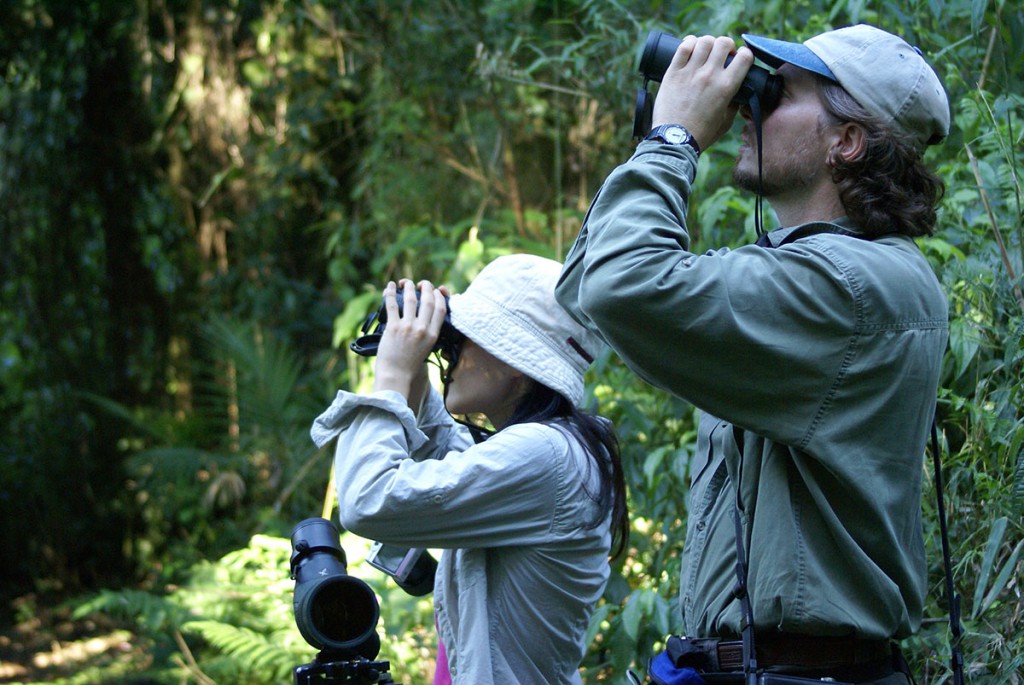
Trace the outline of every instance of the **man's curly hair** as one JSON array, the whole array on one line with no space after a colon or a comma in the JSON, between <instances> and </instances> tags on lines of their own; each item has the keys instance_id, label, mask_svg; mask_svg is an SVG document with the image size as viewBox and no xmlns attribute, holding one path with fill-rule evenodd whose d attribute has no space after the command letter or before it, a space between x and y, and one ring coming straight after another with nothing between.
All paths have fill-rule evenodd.
<instances>
[{"instance_id":1,"label":"man's curly hair","mask_svg":"<svg viewBox=\"0 0 1024 685\"><path fill-rule=\"evenodd\" d=\"M898 233L914 237L931 235L935 229L937 205L944 193L944 185L940 177L924 164L922 150L911 135L885 125L862 107L837 83L821 78L819 84L825 110L837 123L852 122L860 125L866 134L866 150L856 159L843 159L835 153L827 160L832 168L833 181L838 185L841 201L848 216L860 229L873 238L888 233Z\"/></svg>"}]
</instances>

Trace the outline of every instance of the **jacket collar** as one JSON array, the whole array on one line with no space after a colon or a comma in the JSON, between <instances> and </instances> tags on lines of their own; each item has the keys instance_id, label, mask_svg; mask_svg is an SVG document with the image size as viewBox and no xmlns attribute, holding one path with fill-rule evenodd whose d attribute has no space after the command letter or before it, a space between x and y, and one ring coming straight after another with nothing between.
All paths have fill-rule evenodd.
<instances>
[{"instance_id":1,"label":"jacket collar","mask_svg":"<svg viewBox=\"0 0 1024 685\"><path fill-rule=\"evenodd\" d=\"M824 233L829 233L867 239L865 235L857 229L847 217L841 217L831 222L811 222L791 227L780 228L762 235L755 243L764 247L775 248L809 236Z\"/></svg>"}]
</instances>

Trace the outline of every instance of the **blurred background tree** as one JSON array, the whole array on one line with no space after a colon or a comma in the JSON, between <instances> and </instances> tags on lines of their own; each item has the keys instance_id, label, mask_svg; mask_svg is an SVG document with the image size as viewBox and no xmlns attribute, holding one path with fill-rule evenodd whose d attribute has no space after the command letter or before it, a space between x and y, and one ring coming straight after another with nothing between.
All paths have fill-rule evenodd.
<instances>
[{"instance_id":1,"label":"blurred background tree","mask_svg":"<svg viewBox=\"0 0 1024 685\"><path fill-rule=\"evenodd\" d=\"M902 34L925 51L946 83L955 115L951 138L928 154L948 185L937 236L920 241L951 299L951 335L939 403L958 590L963 594L967 662L976 682L1019 682L1022 662L1020 560L1024 523L1024 433L1020 383L1024 329L1021 129L1024 20L1020 1L617 2L504 0L324 3L311 0L9 0L0 5L0 548L0 679L81 682L282 682L310 653L291 622L286 540L294 523L323 512L331 455L312 449L307 427L337 388L365 389L373 367L346 349L388 278L427 277L460 289L495 255L519 251L563 257L603 176L630 154L636 56L649 30L737 35L747 31L799 40L831 27L866 21ZM678 562L685 529L688 456L694 447L694 408L640 383L607 353L591 371L588 396L617 425L627 462L634 533L593 622L584 670L587 682L621 679L626 666L640 665L673 628ZM400 682L421 682L431 675L434 645L429 601L411 599L359 563L366 543L345 533L351 571L368 579L381 596L385 657ZM731 185L734 135L703 157L691 212L696 250L750 241L754 200ZM933 492L924 497L931 582L926 628L907 645L920 682L948 679L945 610ZM77 619L79 628L147 647L58 668L31 667L33 643L47 615Z\"/></svg>"}]
</instances>

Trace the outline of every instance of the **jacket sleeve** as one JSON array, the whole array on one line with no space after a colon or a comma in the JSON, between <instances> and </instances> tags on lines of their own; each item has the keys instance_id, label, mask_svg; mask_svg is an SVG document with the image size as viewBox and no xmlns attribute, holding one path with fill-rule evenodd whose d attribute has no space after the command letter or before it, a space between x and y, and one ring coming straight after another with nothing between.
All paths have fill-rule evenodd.
<instances>
[{"instance_id":1,"label":"jacket sleeve","mask_svg":"<svg viewBox=\"0 0 1024 685\"><path fill-rule=\"evenodd\" d=\"M852 338L853 301L842 270L820 252L791 245L779 250L753 246L695 254L689 251L690 238L686 226L687 204L697 161L690 149L645 142L639 145L633 157L610 174L595 199L563 269L555 296L574 318L598 333L635 372L650 382L727 421L791 444L800 442L816 414ZM784 435L775 434L780 410L788 413Z\"/></svg>"},{"instance_id":2,"label":"jacket sleeve","mask_svg":"<svg viewBox=\"0 0 1024 685\"><path fill-rule=\"evenodd\" d=\"M343 420L330 419L339 427L335 459L335 474L341 525L359 535L386 543L414 547L441 548L466 548L543 543L550 540L559 493L565 480L556 471L567 468L568 440L555 429L534 424L511 427L476 445L464 440L448 443L440 459L415 459L412 455L430 443L426 434L416 426L412 414L399 394L387 392L364 396L346 394Z\"/></svg>"}]
</instances>

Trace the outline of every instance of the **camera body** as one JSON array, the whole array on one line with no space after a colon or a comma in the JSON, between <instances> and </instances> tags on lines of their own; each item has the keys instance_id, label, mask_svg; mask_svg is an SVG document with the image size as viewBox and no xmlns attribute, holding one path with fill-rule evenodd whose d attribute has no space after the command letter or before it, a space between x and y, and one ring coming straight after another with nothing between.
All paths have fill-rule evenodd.
<instances>
[{"instance_id":1,"label":"camera body","mask_svg":"<svg viewBox=\"0 0 1024 685\"><path fill-rule=\"evenodd\" d=\"M646 90L647 81L661 82L681 41L672 35L658 31L653 31L649 34L640 58L639 69L645 80L644 86L638 91L638 95L634 122L634 137L642 138L650 131L653 104ZM755 99L763 114L769 112L777 106L782 93L782 78L759 66L752 65L732 101L736 105L752 104ZM724 63L728 65L732 60L731 54Z\"/></svg>"},{"instance_id":2,"label":"camera body","mask_svg":"<svg viewBox=\"0 0 1024 685\"><path fill-rule=\"evenodd\" d=\"M350 350L361 356L376 356L380 340L385 330L388 319L386 301L382 300L378 310L367 317L361 328L362 335L350 344ZM433 351L442 353L452 360L457 358L459 348L464 336L451 324L450 309L446 316ZM403 293L400 289L396 295L399 316L404 312L404 298ZM418 308L419 300L419 290L416 294ZM446 307L449 303L449 298L445 297Z\"/></svg>"},{"instance_id":3,"label":"camera body","mask_svg":"<svg viewBox=\"0 0 1024 685\"><path fill-rule=\"evenodd\" d=\"M413 596L423 596L433 591L437 562L424 548L407 548L374 541L366 558L367 563L390 576L404 591Z\"/></svg>"}]
</instances>

